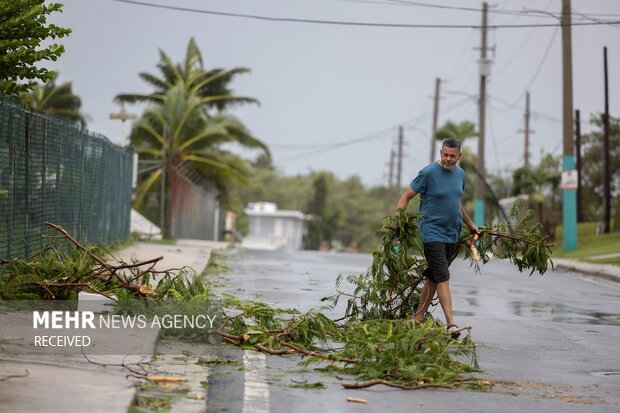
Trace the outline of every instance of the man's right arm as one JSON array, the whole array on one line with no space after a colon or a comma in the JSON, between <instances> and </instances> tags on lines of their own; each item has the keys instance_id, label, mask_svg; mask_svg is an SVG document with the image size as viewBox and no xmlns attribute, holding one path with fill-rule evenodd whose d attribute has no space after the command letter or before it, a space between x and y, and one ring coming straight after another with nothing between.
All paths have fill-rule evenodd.
<instances>
[{"instance_id":1,"label":"man's right arm","mask_svg":"<svg viewBox=\"0 0 620 413\"><path fill-rule=\"evenodd\" d=\"M401 196L398 201L396 207L397 211L399 209L406 209L411 199L417 195L417 192L410 188L408 188Z\"/></svg>"}]
</instances>

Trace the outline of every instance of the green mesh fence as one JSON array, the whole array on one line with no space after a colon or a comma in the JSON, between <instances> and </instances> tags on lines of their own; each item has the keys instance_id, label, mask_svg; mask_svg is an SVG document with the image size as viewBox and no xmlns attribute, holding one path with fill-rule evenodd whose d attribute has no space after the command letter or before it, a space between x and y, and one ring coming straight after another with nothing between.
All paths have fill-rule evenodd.
<instances>
[{"instance_id":1,"label":"green mesh fence","mask_svg":"<svg viewBox=\"0 0 620 413\"><path fill-rule=\"evenodd\" d=\"M26 110L7 98L0 101L0 258L26 257L40 250L44 244L44 236L50 235L44 224L48 221L62 226L81 242L85 244L100 244L128 238L130 229L132 162L132 153L112 144L106 137L91 133L57 117Z\"/></svg>"}]
</instances>

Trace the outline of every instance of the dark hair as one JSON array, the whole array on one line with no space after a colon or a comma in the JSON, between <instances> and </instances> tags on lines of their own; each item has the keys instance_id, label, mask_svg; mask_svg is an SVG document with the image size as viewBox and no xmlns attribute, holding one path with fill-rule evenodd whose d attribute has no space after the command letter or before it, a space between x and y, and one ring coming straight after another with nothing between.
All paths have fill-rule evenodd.
<instances>
[{"instance_id":1,"label":"dark hair","mask_svg":"<svg viewBox=\"0 0 620 413\"><path fill-rule=\"evenodd\" d=\"M454 138L447 138L442 141L442 147L457 148L460 152L462 144L462 142Z\"/></svg>"}]
</instances>

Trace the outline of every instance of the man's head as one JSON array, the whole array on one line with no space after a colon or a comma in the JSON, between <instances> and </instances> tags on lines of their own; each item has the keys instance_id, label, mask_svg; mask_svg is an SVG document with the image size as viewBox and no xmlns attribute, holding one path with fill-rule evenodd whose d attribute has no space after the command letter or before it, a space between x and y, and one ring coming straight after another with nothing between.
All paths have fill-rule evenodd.
<instances>
[{"instance_id":1,"label":"man's head","mask_svg":"<svg viewBox=\"0 0 620 413\"><path fill-rule=\"evenodd\" d=\"M446 170L451 172L454 168L459 160L461 155L461 142L453 138L448 138L442 141L442 146L440 152L440 165Z\"/></svg>"}]
</instances>

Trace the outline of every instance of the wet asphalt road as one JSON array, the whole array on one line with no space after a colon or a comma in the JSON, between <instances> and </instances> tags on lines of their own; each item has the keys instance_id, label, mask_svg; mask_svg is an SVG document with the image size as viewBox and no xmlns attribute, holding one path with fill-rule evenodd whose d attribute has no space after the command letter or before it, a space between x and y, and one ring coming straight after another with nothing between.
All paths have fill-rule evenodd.
<instances>
[{"instance_id":1,"label":"wet asphalt road","mask_svg":"<svg viewBox=\"0 0 620 413\"><path fill-rule=\"evenodd\" d=\"M459 326L472 326L472 338L479 344L478 361L483 372L478 377L507 382L487 393L464 390L422 390L411 392L378 386L362 390L343 390L339 379L307 368L303 371L297 364L301 359L297 356L277 357L251 351L247 352L224 346L216 349L219 356L240 364L216 366L210 369L207 402L208 412L407 412L411 411L444 412L620 412L620 356L617 351L620 341L620 285L590 280L570 272L549 272L543 276L520 273L509 262L495 261L484 266L481 274L475 274L466 261L455 261L451 268L455 317ZM242 250L230 254L225 262L233 269L215 280L217 290L252 299L256 297L275 306L305 310L320 306L320 298L334 293L334 282L338 274L362 273L371 263L371 255L309 252L277 252ZM319 381L327 387L320 390L293 388L299 382L315 383ZM368 405L346 402L348 396L367 399ZM435 315L444 318L438 306ZM337 309L333 317L343 315Z\"/></svg>"}]
</instances>

